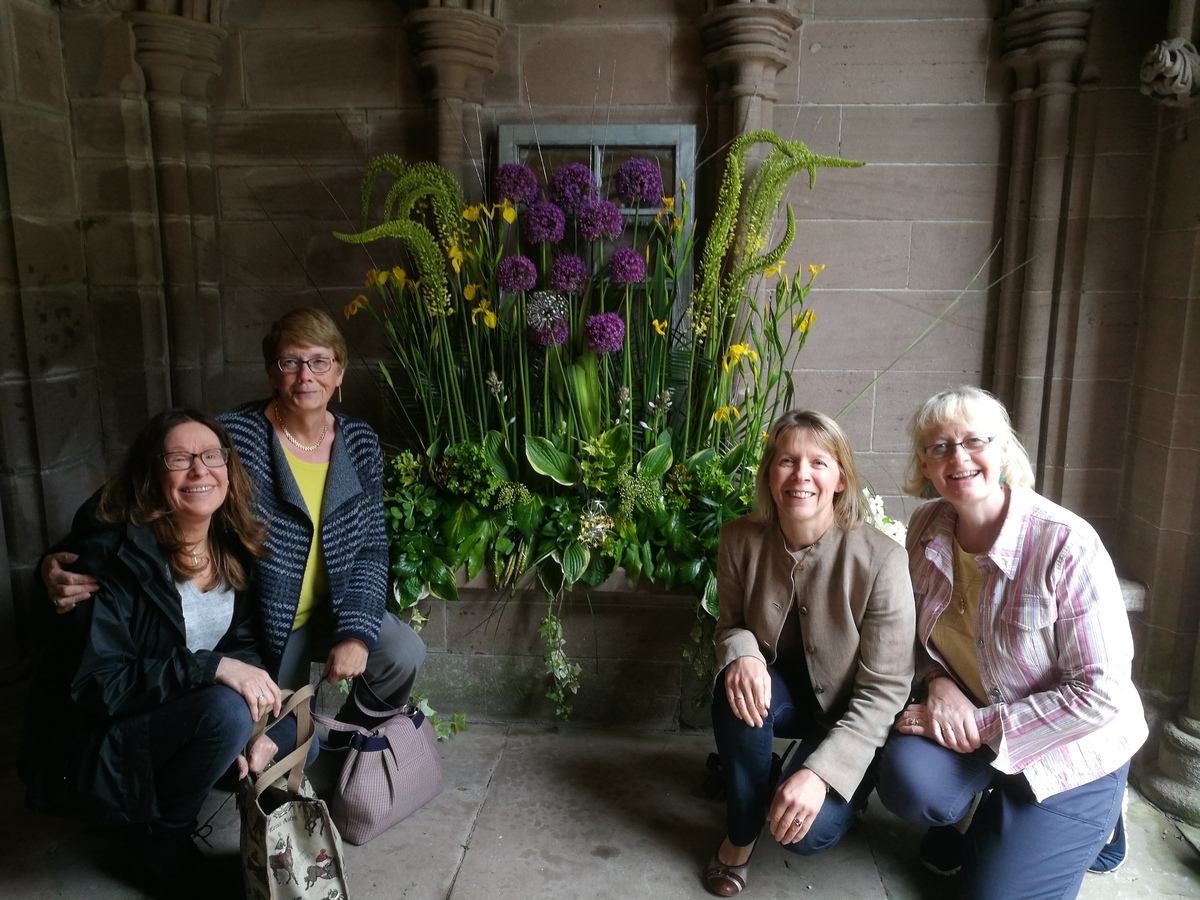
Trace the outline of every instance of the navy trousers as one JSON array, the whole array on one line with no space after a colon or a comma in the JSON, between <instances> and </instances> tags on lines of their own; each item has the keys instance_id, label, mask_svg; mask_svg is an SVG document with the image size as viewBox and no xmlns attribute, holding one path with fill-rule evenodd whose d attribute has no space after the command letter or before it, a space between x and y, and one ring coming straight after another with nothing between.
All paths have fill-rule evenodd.
<instances>
[{"instance_id":1,"label":"navy trousers","mask_svg":"<svg viewBox=\"0 0 1200 900\"><path fill-rule=\"evenodd\" d=\"M878 792L883 805L903 820L935 826L953 824L964 817L975 794L987 791L966 834L961 895L976 900L1063 900L1076 897L1086 871L1108 839L1120 815L1129 766L1078 787L1037 801L1023 776L1002 774L991 766L992 753L987 747L968 755L955 752L923 737L893 733L885 746L880 763Z\"/></svg>"}]
</instances>

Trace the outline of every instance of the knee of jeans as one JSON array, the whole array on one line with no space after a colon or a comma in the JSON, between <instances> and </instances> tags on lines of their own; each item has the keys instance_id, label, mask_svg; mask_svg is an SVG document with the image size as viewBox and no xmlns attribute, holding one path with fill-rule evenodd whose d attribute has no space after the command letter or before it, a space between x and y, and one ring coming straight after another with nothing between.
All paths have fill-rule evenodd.
<instances>
[{"instance_id":1,"label":"knee of jeans","mask_svg":"<svg viewBox=\"0 0 1200 900\"><path fill-rule=\"evenodd\" d=\"M788 844L782 844L783 848L791 853L801 856L812 856L832 848L839 842L842 836L840 833L824 833L812 830L801 840Z\"/></svg>"},{"instance_id":2,"label":"knee of jeans","mask_svg":"<svg viewBox=\"0 0 1200 900\"><path fill-rule=\"evenodd\" d=\"M206 717L208 726L217 730L231 746L244 747L251 737L255 723L246 701L239 693L223 685L218 685L211 691L212 699L206 710Z\"/></svg>"}]
</instances>

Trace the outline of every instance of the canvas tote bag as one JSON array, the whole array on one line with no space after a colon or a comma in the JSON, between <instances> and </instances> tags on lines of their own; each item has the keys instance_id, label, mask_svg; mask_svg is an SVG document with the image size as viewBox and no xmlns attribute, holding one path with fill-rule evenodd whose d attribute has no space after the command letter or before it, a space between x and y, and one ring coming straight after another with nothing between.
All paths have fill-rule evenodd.
<instances>
[{"instance_id":1,"label":"canvas tote bag","mask_svg":"<svg viewBox=\"0 0 1200 900\"><path fill-rule=\"evenodd\" d=\"M277 722L293 710L297 716L297 748L256 776L249 775L239 783L238 800L241 824L240 843L247 900L349 900L342 841L325 802L317 797L304 774L304 765L315 735L309 704L315 690L311 684L288 695ZM266 716L257 724L250 745L265 730Z\"/></svg>"}]
</instances>

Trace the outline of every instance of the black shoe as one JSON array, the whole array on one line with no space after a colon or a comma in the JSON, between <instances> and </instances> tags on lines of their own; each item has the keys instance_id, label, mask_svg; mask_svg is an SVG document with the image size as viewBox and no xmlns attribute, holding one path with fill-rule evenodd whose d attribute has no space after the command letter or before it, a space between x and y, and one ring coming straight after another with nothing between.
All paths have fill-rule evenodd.
<instances>
[{"instance_id":1,"label":"black shoe","mask_svg":"<svg viewBox=\"0 0 1200 900\"><path fill-rule=\"evenodd\" d=\"M919 853L921 861L925 868L934 873L945 876L953 875L961 871L965 848L965 837L953 826L940 826L930 828L921 840Z\"/></svg>"},{"instance_id":2,"label":"black shoe","mask_svg":"<svg viewBox=\"0 0 1200 900\"><path fill-rule=\"evenodd\" d=\"M190 828L169 828L157 825L136 827L131 837L131 860L136 880L155 900L198 900L236 896L192 839Z\"/></svg>"},{"instance_id":3,"label":"black shoe","mask_svg":"<svg viewBox=\"0 0 1200 900\"><path fill-rule=\"evenodd\" d=\"M1089 867L1088 871L1100 874L1108 874L1114 872L1125 863L1127 855L1127 846L1125 824L1125 815L1123 811L1110 839L1102 849L1095 860Z\"/></svg>"}]
</instances>

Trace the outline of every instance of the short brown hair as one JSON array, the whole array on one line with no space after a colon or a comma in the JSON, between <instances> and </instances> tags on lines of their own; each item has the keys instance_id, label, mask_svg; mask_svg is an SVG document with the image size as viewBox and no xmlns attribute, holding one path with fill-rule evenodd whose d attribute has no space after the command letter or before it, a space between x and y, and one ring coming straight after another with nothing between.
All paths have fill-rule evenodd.
<instances>
[{"instance_id":1,"label":"short brown hair","mask_svg":"<svg viewBox=\"0 0 1200 900\"><path fill-rule=\"evenodd\" d=\"M193 409L168 409L151 418L130 446L118 474L103 486L96 508L96 516L100 521L113 524L126 523L151 529L159 546L167 553L174 577L181 581L194 577L199 569L179 562L179 552L186 545L163 492L160 479L165 467L162 458L167 438L175 427L193 421L211 430L221 446L229 451L227 469L229 486L226 498L210 525L210 542L218 575L237 591L247 588L251 579L246 556L266 558L265 528L252 511L253 483L241 463L228 432L215 418Z\"/></svg>"},{"instance_id":2,"label":"short brown hair","mask_svg":"<svg viewBox=\"0 0 1200 900\"><path fill-rule=\"evenodd\" d=\"M289 311L272 323L262 340L262 349L265 366L269 369L274 366L278 357L278 348L286 343L301 347L314 346L328 347L332 350L339 365L345 370L348 360L348 351L346 341L334 319L326 311L313 307L300 307Z\"/></svg>"},{"instance_id":3,"label":"short brown hair","mask_svg":"<svg viewBox=\"0 0 1200 900\"><path fill-rule=\"evenodd\" d=\"M856 529L865 521L866 511L861 491L861 483L851 445L842 428L829 416L813 410L794 410L782 415L770 429L756 475L755 486L756 508L753 515L756 520L766 523L776 522L778 514L770 486L770 469L776 455L779 442L786 432L796 428L802 428L809 432L820 447L835 458L846 486L834 499L835 520L846 532Z\"/></svg>"}]
</instances>

